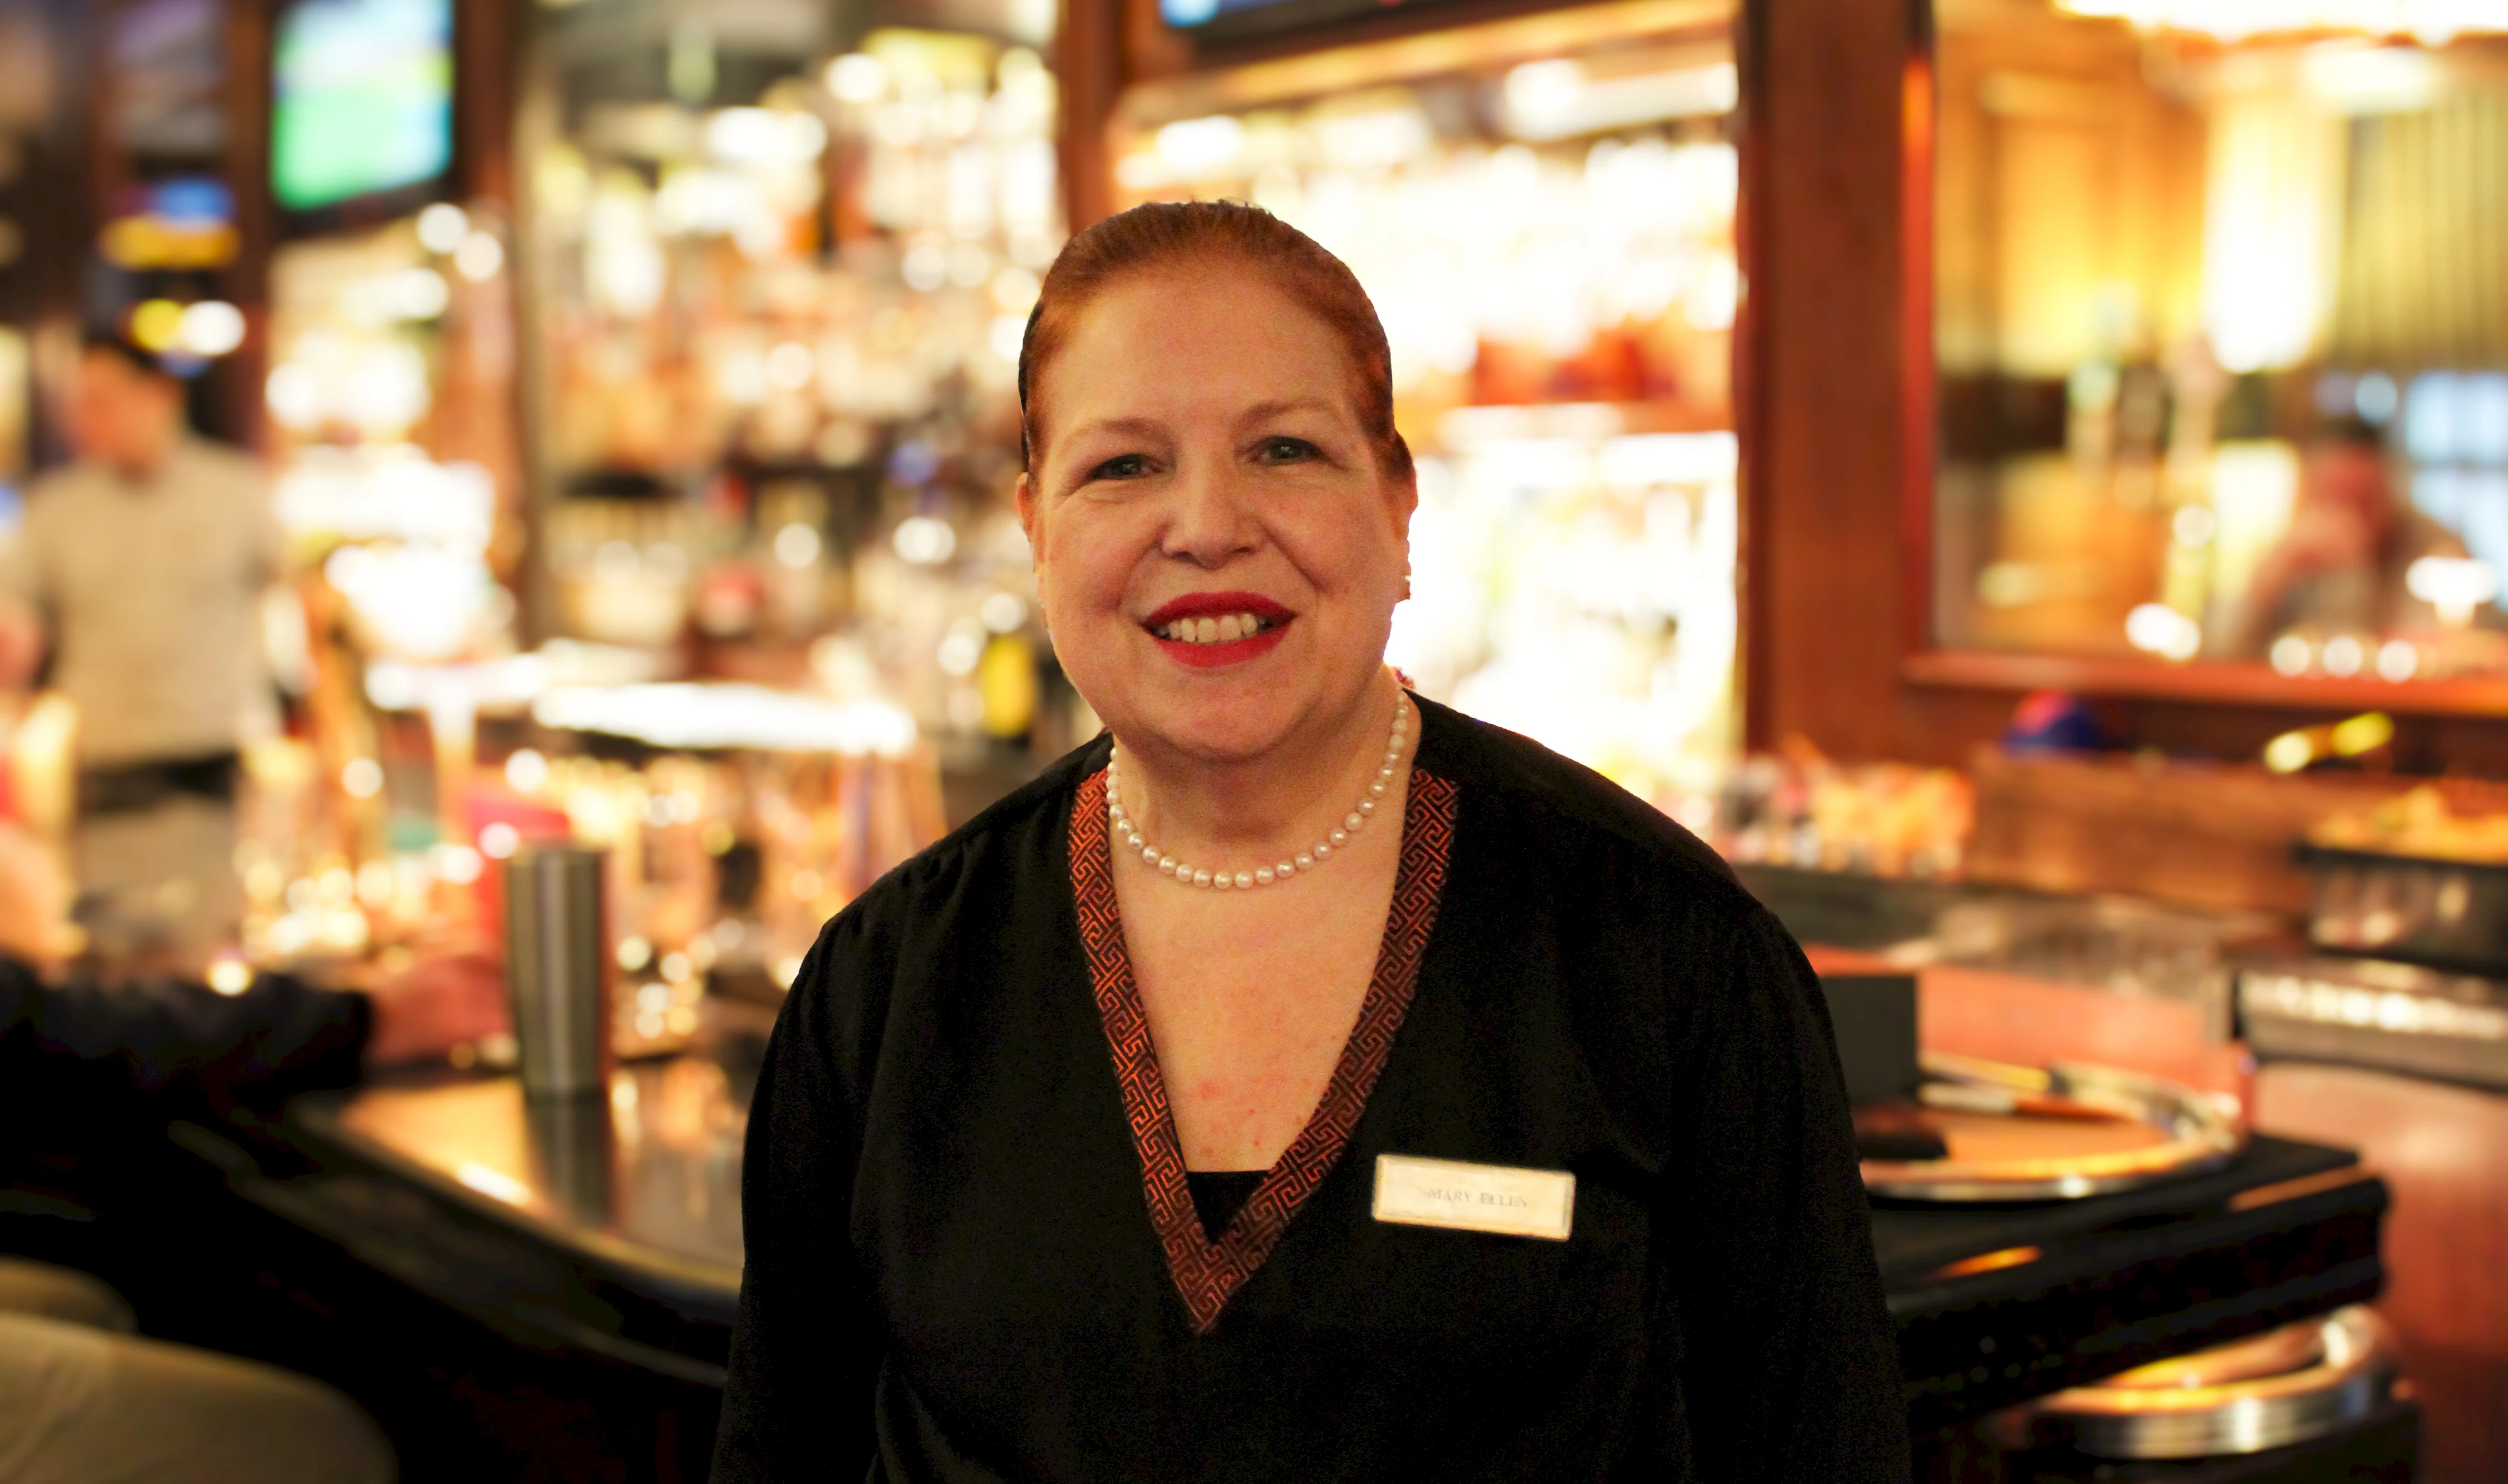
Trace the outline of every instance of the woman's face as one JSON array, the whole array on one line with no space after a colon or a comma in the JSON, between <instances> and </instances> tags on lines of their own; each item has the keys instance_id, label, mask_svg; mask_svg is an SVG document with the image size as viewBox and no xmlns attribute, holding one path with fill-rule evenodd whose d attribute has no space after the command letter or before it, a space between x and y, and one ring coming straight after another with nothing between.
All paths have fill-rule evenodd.
<instances>
[{"instance_id":1,"label":"woman's face","mask_svg":"<svg viewBox=\"0 0 2508 1484\"><path fill-rule=\"evenodd\" d=\"M1336 333L1254 270L1221 263L1130 276L1087 304L1033 388L1044 428L1018 496L1057 657L1082 693L1129 746L1161 746L1208 761L1248 760L1300 737L1322 738L1344 721L1378 671L1406 569L1407 527L1417 487L1383 470L1356 411L1354 372Z\"/></svg>"}]
</instances>

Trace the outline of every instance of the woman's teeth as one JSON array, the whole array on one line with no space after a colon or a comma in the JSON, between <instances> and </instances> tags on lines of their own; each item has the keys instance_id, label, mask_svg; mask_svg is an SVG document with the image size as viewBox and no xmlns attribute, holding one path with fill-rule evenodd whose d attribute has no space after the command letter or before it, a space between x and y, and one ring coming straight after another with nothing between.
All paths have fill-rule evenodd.
<instances>
[{"instance_id":1,"label":"woman's teeth","mask_svg":"<svg viewBox=\"0 0 2508 1484\"><path fill-rule=\"evenodd\" d=\"M1254 636L1269 626L1254 614L1248 612L1212 617L1190 618L1174 620L1159 631L1168 640L1199 644L1226 643Z\"/></svg>"}]
</instances>

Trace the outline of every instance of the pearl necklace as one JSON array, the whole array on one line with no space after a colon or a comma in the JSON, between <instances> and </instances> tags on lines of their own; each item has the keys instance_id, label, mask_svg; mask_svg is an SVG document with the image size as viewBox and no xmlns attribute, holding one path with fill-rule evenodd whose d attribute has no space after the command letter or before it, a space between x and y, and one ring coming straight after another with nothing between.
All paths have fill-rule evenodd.
<instances>
[{"instance_id":1,"label":"pearl necklace","mask_svg":"<svg viewBox=\"0 0 2508 1484\"><path fill-rule=\"evenodd\" d=\"M1213 871L1179 861L1147 840L1128 820L1119 796L1120 748L1111 756L1107 770L1107 804L1110 829L1122 848L1136 856L1143 864L1185 885L1222 890L1244 890L1289 879L1327 861L1363 828L1390 788L1407 734L1410 710L1407 698L1399 695L1384 757L1365 796L1325 837L1291 859L1250 871Z\"/></svg>"}]
</instances>

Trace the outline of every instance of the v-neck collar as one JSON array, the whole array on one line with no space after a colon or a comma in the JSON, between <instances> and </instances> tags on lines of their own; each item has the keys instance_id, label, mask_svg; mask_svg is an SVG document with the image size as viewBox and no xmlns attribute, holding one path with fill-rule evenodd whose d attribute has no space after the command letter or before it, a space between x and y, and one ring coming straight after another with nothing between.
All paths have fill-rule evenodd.
<instances>
[{"instance_id":1,"label":"v-neck collar","mask_svg":"<svg viewBox=\"0 0 2508 1484\"><path fill-rule=\"evenodd\" d=\"M1179 1139L1127 951L1112 873L1103 768L1082 780L1069 826L1069 857L1078 915L1094 995L1111 1049L1152 1220L1196 1334L1208 1333L1232 1293L1257 1271L1303 1205L1338 1163L1383 1065L1413 998L1421 957L1435 921L1454 831L1457 790L1451 782L1414 766L1409 783L1399 867L1382 946L1357 1020L1314 1113L1216 1242L1207 1239L1190 1196Z\"/></svg>"}]
</instances>

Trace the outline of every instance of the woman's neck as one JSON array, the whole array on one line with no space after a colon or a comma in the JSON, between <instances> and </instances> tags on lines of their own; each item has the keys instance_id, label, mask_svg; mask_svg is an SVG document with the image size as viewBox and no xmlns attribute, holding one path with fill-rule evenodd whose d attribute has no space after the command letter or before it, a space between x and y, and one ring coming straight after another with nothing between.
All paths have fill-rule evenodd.
<instances>
[{"instance_id":1,"label":"woman's neck","mask_svg":"<svg viewBox=\"0 0 2508 1484\"><path fill-rule=\"evenodd\" d=\"M1380 670L1346 714L1310 740L1252 760L1213 763L1162 749L1139 750L1120 736L1122 803L1138 828L1169 855L1212 864L1292 857L1334 829L1383 766L1400 689L1390 669ZM1407 767L1418 729L1416 719L1403 737L1400 766Z\"/></svg>"}]
</instances>

